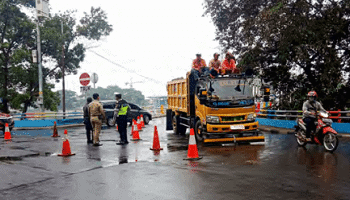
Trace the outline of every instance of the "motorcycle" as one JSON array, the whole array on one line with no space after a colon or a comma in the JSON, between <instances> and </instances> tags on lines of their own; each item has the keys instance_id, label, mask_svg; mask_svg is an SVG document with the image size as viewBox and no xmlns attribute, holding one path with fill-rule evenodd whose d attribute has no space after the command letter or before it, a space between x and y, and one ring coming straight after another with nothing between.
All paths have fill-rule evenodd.
<instances>
[{"instance_id":1,"label":"motorcycle","mask_svg":"<svg viewBox=\"0 0 350 200\"><path fill-rule=\"evenodd\" d=\"M295 134L298 145L299 146L303 147L308 143L312 144L323 145L326 151L331 152L335 151L337 149L339 141L337 137L337 133L332 127L332 120L328 118L329 116L327 112L319 111L316 116L318 118L315 121L316 130L311 131L311 140L309 143L306 139L306 123L302 120L304 119L296 119L297 125L295 126L296 130L295 129L296 134Z\"/></svg>"}]
</instances>

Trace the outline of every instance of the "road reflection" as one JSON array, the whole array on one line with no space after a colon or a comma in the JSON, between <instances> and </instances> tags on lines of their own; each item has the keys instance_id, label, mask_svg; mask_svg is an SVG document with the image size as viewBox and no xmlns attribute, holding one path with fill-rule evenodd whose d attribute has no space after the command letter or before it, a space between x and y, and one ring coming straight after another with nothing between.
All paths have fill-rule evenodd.
<instances>
[{"instance_id":1,"label":"road reflection","mask_svg":"<svg viewBox=\"0 0 350 200\"><path fill-rule=\"evenodd\" d=\"M214 158L219 159L216 161L222 162L226 164L239 165L245 165L260 164L260 155L262 151L265 147L264 145L238 145L236 146L218 146L206 147L202 147L201 150L204 151L207 156L216 156L212 158Z\"/></svg>"},{"instance_id":2,"label":"road reflection","mask_svg":"<svg viewBox=\"0 0 350 200\"><path fill-rule=\"evenodd\" d=\"M118 160L119 158L119 164L123 164L128 163L128 149L127 145L121 145L119 151L119 155Z\"/></svg>"}]
</instances>

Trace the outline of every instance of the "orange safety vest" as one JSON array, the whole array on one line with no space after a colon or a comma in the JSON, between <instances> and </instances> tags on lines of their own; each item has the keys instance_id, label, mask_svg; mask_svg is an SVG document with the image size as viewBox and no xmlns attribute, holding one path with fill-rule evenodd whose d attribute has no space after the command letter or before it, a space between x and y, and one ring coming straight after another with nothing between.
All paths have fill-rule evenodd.
<instances>
[{"instance_id":1,"label":"orange safety vest","mask_svg":"<svg viewBox=\"0 0 350 200\"><path fill-rule=\"evenodd\" d=\"M199 70L204 67L206 67L206 64L204 59L199 59L201 60L195 59L193 61L192 68L198 70Z\"/></svg>"}]
</instances>

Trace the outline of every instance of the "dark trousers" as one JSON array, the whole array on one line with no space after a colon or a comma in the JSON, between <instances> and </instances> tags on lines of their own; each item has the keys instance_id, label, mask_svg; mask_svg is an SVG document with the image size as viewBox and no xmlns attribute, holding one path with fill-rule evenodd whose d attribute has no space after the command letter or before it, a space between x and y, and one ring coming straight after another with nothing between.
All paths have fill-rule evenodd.
<instances>
[{"instance_id":1,"label":"dark trousers","mask_svg":"<svg viewBox=\"0 0 350 200\"><path fill-rule=\"evenodd\" d=\"M86 129L87 142L92 142L92 132L93 130L91 122L89 118L84 118L85 129Z\"/></svg>"},{"instance_id":2,"label":"dark trousers","mask_svg":"<svg viewBox=\"0 0 350 200\"><path fill-rule=\"evenodd\" d=\"M302 120L306 123L306 137L309 138L310 138L310 134L313 129L315 132L315 118L307 117Z\"/></svg>"},{"instance_id":3,"label":"dark trousers","mask_svg":"<svg viewBox=\"0 0 350 200\"><path fill-rule=\"evenodd\" d=\"M127 139L127 115L119 115L117 122L118 128L118 130L120 134L120 138L121 142L128 142Z\"/></svg>"}]
</instances>

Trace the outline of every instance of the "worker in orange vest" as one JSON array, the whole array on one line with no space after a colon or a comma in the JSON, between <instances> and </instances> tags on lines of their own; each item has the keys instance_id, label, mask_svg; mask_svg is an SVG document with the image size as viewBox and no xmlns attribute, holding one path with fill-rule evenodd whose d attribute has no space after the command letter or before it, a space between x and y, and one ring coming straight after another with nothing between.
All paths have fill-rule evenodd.
<instances>
[{"instance_id":1,"label":"worker in orange vest","mask_svg":"<svg viewBox=\"0 0 350 200\"><path fill-rule=\"evenodd\" d=\"M235 59L233 55L231 53L227 52L225 56L225 60L223 61L221 65L221 69L222 75L233 73L239 73L238 69L236 67L235 63Z\"/></svg>"},{"instance_id":2,"label":"worker in orange vest","mask_svg":"<svg viewBox=\"0 0 350 200\"><path fill-rule=\"evenodd\" d=\"M205 60L201 58L201 54L196 54L196 56L197 58L193 60L192 65L191 74L193 74L196 81L198 79L200 75L205 74L206 71L208 71L207 67L205 66L207 66Z\"/></svg>"},{"instance_id":3,"label":"worker in orange vest","mask_svg":"<svg viewBox=\"0 0 350 200\"><path fill-rule=\"evenodd\" d=\"M218 59L220 55L221 54L215 53L213 54L214 58L210 61L209 66L209 71L212 78L215 78L220 72L221 61Z\"/></svg>"}]
</instances>

